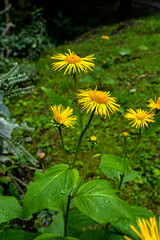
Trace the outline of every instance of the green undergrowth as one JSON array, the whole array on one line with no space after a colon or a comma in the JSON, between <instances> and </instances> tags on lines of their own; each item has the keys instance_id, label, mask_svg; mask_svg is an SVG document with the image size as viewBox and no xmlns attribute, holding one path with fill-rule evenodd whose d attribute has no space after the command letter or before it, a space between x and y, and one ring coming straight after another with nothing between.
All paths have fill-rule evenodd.
<instances>
[{"instance_id":1,"label":"green undergrowth","mask_svg":"<svg viewBox=\"0 0 160 240\"><path fill-rule=\"evenodd\" d=\"M31 153L39 160L39 167L45 169L50 166L63 161L64 157L60 144L59 134L57 130L51 126L52 113L49 109L50 105L49 99L42 90L41 87L46 87L59 94L76 103L73 81L71 75L63 75L63 70L59 72L51 70L51 56L59 52L64 53L69 49L75 51L77 55L83 57L91 54L95 54L95 69L87 74L82 73L78 75L80 89L99 87L97 88L104 91L110 91L112 96L116 97L118 102L121 106L120 111L105 119L99 116L95 116L87 134L88 136L95 135L99 138L99 144L94 148L94 153L102 153L113 154L121 156L123 142L120 135L122 131L130 131L131 137L128 143L128 150L132 152L139 130L131 128L124 116L126 110L130 107L134 109L140 108L147 109L148 100L160 96L160 56L159 52L160 46L160 14L158 14L147 18L132 20L122 23L98 28L86 33L74 41L68 42L61 46L49 49L42 53L40 59L35 63L36 71L32 77L33 84L35 85L35 89L32 94L23 97L19 100L15 99L7 100L6 104L9 104L12 113L12 117L16 118L19 122L25 121L30 126L36 129L29 135L33 138L30 142L26 142L26 146ZM160 200L159 192L160 182L160 151L159 147L160 141L160 128L155 133L148 137L144 137L135 159L131 162L131 166L139 172L138 177L133 182L127 183L122 188L121 197L126 200L126 196L132 205L140 205L152 210L156 215L160 214L160 210L158 207ZM74 129L63 129L65 146L71 161L75 152L77 140L80 134L79 130L76 126ZM82 173L90 154L86 136L83 141L77 163ZM92 160L92 165L88 173L87 178L100 179L103 175L99 170L100 156ZM37 156L37 150L45 154L44 158ZM109 35L109 40L101 39L102 35ZM25 137L30 134L22 132ZM88 116L84 113L84 117L86 120ZM23 65L27 64L23 59Z\"/></svg>"}]
</instances>

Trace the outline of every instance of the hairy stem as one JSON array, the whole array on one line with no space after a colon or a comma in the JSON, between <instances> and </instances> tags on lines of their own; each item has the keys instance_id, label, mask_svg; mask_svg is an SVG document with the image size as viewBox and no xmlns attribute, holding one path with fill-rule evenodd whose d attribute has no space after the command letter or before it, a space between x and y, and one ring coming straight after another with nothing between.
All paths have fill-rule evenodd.
<instances>
[{"instance_id":1,"label":"hairy stem","mask_svg":"<svg viewBox=\"0 0 160 240\"><path fill-rule=\"evenodd\" d=\"M62 131L61 127L58 127L59 132L62 146L63 151L67 162L70 167L70 164L67 153L65 149L64 143L63 140Z\"/></svg>"},{"instance_id":2,"label":"hairy stem","mask_svg":"<svg viewBox=\"0 0 160 240\"><path fill-rule=\"evenodd\" d=\"M130 161L134 158L137 150L139 146L141 139L141 135L142 137L141 132L141 126L139 129L139 133L137 142L134 150L130 158Z\"/></svg>"},{"instance_id":3,"label":"hairy stem","mask_svg":"<svg viewBox=\"0 0 160 240\"><path fill-rule=\"evenodd\" d=\"M71 199L70 195L69 194L68 198L66 212L64 215L64 237L67 237L67 233L68 219L69 210Z\"/></svg>"},{"instance_id":4,"label":"hairy stem","mask_svg":"<svg viewBox=\"0 0 160 240\"><path fill-rule=\"evenodd\" d=\"M82 116L80 107L78 104L78 110L80 122L80 127L82 133L83 129ZM75 92L77 92L77 88L78 82L77 83L76 73L74 73L73 76L75 87Z\"/></svg>"},{"instance_id":5,"label":"hairy stem","mask_svg":"<svg viewBox=\"0 0 160 240\"><path fill-rule=\"evenodd\" d=\"M77 147L74 159L72 167L76 166L75 165L75 163L77 159L77 157L81 143L82 140L84 135L90 124L92 120L94 115L95 109L94 109L87 124L84 129L81 133Z\"/></svg>"}]
</instances>

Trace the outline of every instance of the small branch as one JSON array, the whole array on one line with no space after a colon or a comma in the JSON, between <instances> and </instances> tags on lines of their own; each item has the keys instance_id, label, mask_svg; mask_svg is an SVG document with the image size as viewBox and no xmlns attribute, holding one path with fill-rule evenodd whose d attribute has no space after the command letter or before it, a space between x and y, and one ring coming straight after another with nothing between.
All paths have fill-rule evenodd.
<instances>
[{"instance_id":1,"label":"small branch","mask_svg":"<svg viewBox=\"0 0 160 240\"><path fill-rule=\"evenodd\" d=\"M12 6L12 4L9 4L4 10L0 11L0 15L4 14L10 10Z\"/></svg>"},{"instance_id":2,"label":"small branch","mask_svg":"<svg viewBox=\"0 0 160 240\"><path fill-rule=\"evenodd\" d=\"M3 31L1 35L1 37L4 37L13 25L13 23L11 22L7 24L5 29Z\"/></svg>"}]
</instances>

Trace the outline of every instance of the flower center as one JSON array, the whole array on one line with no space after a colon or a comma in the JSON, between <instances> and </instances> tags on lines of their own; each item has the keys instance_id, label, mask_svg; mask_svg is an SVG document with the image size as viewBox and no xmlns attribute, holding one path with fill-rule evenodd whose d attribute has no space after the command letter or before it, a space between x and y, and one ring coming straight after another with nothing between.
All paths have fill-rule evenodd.
<instances>
[{"instance_id":1,"label":"flower center","mask_svg":"<svg viewBox=\"0 0 160 240\"><path fill-rule=\"evenodd\" d=\"M55 112L54 115L54 119L56 123L63 124L65 121L66 120L64 116L61 114L57 112Z\"/></svg>"},{"instance_id":2,"label":"flower center","mask_svg":"<svg viewBox=\"0 0 160 240\"><path fill-rule=\"evenodd\" d=\"M75 55L72 55L68 56L63 60L70 64L75 64L81 62L81 58L79 56Z\"/></svg>"},{"instance_id":3,"label":"flower center","mask_svg":"<svg viewBox=\"0 0 160 240\"><path fill-rule=\"evenodd\" d=\"M105 92L99 91L95 91L91 92L89 96L91 100L96 102L100 104L105 104L109 101L109 97L107 96Z\"/></svg>"},{"instance_id":4,"label":"flower center","mask_svg":"<svg viewBox=\"0 0 160 240\"><path fill-rule=\"evenodd\" d=\"M145 119L146 115L141 113L140 113L136 115L137 120L143 121Z\"/></svg>"}]
</instances>

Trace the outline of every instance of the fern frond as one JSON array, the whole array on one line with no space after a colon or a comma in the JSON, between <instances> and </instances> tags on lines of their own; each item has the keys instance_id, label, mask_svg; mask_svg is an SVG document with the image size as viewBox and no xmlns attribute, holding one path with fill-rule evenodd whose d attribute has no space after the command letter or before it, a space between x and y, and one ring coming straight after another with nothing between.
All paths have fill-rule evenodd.
<instances>
[{"instance_id":1,"label":"fern frond","mask_svg":"<svg viewBox=\"0 0 160 240\"><path fill-rule=\"evenodd\" d=\"M31 93L34 89L34 86L27 86L29 87L15 89L6 91L4 95L5 98L8 98L17 96Z\"/></svg>"},{"instance_id":2,"label":"fern frond","mask_svg":"<svg viewBox=\"0 0 160 240\"><path fill-rule=\"evenodd\" d=\"M7 143L9 150L19 161L24 162L25 159L27 161L34 165L38 164L37 163L37 159L34 158L22 145L14 141L9 139L5 139L5 140Z\"/></svg>"}]
</instances>

